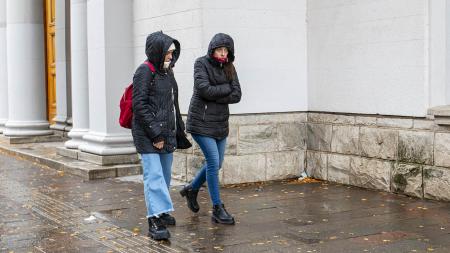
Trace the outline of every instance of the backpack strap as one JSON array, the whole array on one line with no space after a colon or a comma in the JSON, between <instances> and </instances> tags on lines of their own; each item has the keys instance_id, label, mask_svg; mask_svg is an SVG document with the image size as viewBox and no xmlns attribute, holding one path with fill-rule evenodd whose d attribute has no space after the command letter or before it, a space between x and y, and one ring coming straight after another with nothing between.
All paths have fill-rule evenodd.
<instances>
[{"instance_id":1,"label":"backpack strap","mask_svg":"<svg viewBox=\"0 0 450 253\"><path fill-rule=\"evenodd\" d=\"M152 73L155 73L156 71L155 67L154 66L151 62L147 61L143 62L148 66Z\"/></svg>"}]
</instances>

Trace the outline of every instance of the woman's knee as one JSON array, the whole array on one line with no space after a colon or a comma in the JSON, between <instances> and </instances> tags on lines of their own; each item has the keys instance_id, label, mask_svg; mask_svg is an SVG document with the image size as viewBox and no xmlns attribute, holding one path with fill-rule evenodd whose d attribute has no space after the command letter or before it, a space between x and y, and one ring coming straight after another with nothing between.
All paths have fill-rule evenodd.
<instances>
[{"instance_id":1,"label":"woman's knee","mask_svg":"<svg viewBox=\"0 0 450 253\"><path fill-rule=\"evenodd\" d=\"M222 163L218 160L220 159L214 158L216 159L208 159L207 164L207 169L210 170L212 169L217 170L220 168L221 164Z\"/></svg>"}]
</instances>

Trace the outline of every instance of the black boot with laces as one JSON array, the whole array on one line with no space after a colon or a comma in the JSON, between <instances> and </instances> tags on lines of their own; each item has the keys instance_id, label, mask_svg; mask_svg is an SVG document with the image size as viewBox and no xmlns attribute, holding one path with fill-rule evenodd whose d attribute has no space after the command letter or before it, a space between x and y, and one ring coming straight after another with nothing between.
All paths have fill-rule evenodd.
<instances>
[{"instance_id":1,"label":"black boot with laces","mask_svg":"<svg viewBox=\"0 0 450 253\"><path fill-rule=\"evenodd\" d=\"M160 219L161 219L164 225L168 226L172 226L176 225L176 219L174 217L167 213L164 213L160 215Z\"/></svg>"},{"instance_id":2,"label":"black boot with laces","mask_svg":"<svg viewBox=\"0 0 450 253\"><path fill-rule=\"evenodd\" d=\"M214 205L213 208L212 217L212 221L217 223L230 225L234 225L235 223L234 217L229 214L225 208L223 204L219 205Z\"/></svg>"},{"instance_id":3,"label":"black boot with laces","mask_svg":"<svg viewBox=\"0 0 450 253\"><path fill-rule=\"evenodd\" d=\"M170 238L170 233L167 229L165 225L163 223L162 219L157 217L149 217L148 220L149 228L149 232L148 234L152 239L157 240L166 240Z\"/></svg>"}]
</instances>

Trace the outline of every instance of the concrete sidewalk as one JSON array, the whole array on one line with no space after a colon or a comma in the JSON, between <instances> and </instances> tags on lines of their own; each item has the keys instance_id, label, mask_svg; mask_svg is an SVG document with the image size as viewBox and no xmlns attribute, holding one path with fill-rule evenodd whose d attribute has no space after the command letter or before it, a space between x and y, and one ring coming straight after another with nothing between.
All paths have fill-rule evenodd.
<instances>
[{"instance_id":1,"label":"concrete sidewalk","mask_svg":"<svg viewBox=\"0 0 450 253\"><path fill-rule=\"evenodd\" d=\"M304 184L297 181L231 186L222 189L222 196L228 210L235 215L237 222L235 226L216 225L210 221L210 201L206 191L202 190L199 195L201 210L196 214L191 213L178 193L179 185L171 189L178 226L170 227L172 237L169 242L157 243L146 237L147 225L142 185L138 176L132 177L86 181L79 177L0 154L0 252L7 252L246 252L328 252L332 253L371 252L450 252L450 203L428 201L382 192L370 191L358 188L321 182Z\"/></svg>"}]
</instances>

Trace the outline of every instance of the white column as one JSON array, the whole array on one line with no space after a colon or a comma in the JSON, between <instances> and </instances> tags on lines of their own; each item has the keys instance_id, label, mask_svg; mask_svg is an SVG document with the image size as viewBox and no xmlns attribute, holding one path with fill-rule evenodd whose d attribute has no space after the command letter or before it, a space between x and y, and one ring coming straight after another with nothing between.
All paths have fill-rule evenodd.
<instances>
[{"instance_id":1,"label":"white column","mask_svg":"<svg viewBox=\"0 0 450 253\"><path fill-rule=\"evenodd\" d=\"M450 0L446 0L446 8L445 10L446 16L445 20L446 24L446 54L445 52L446 58L446 104L450 104Z\"/></svg>"},{"instance_id":2,"label":"white column","mask_svg":"<svg viewBox=\"0 0 450 253\"><path fill-rule=\"evenodd\" d=\"M134 72L133 60L132 33L133 29L132 22L132 1L114 0L90 0L87 5L88 13L88 44L89 52L88 56L89 74L89 99L90 109L89 113L90 127L89 133L83 137L86 142L79 147L81 151L102 155L133 154L135 150L130 132L120 127L118 122L119 112L119 101L125 87L130 81Z\"/></svg>"},{"instance_id":3,"label":"white column","mask_svg":"<svg viewBox=\"0 0 450 253\"><path fill-rule=\"evenodd\" d=\"M6 0L0 0L0 134L3 133L4 127L8 117L8 96L7 67L6 32Z\"/></svg>"},{"instance_id":4,"label":"white column","mask_svg":"<svg viewBox=\"0 0 450 253\"><path fill-rule=\"evenodd\" d=\"M47 120L46 109L45 58L43 14L44 14L44 4L42 0L7 0L7 39L8 101L9 116L4 133L7 136L22 136L45 135L52 134Z\"/></svg>"},{"instance_id":5,"label":"white column","mask_svg":"<svg viewBox=\"0 0 450 253\"><path fill-rule=\"evenodd\" d=\"M65 143L65 147L74 149L79 148L80 144L83 143L83 136L89 131L89 104L88 81L88 64L87 31L87 0L71 0L71 22L71 54L72 100L72 111L73 127L68 135L72 139Z\"/></svg>"},{"instance_id":6,"label":"white column","mask_svg":"<svg viewBox=\"0 0 450 253\"><path fill-rule=\"evenodd\" d=\"M55 38L56 60L56 115L54 119L55 123L51 127L52 129L63 130L67 127L67 74L66 67L67 69L66 58L66 4L67 0L56 0L55 6L56 10Z\"/></svg>"}]
</instances>

